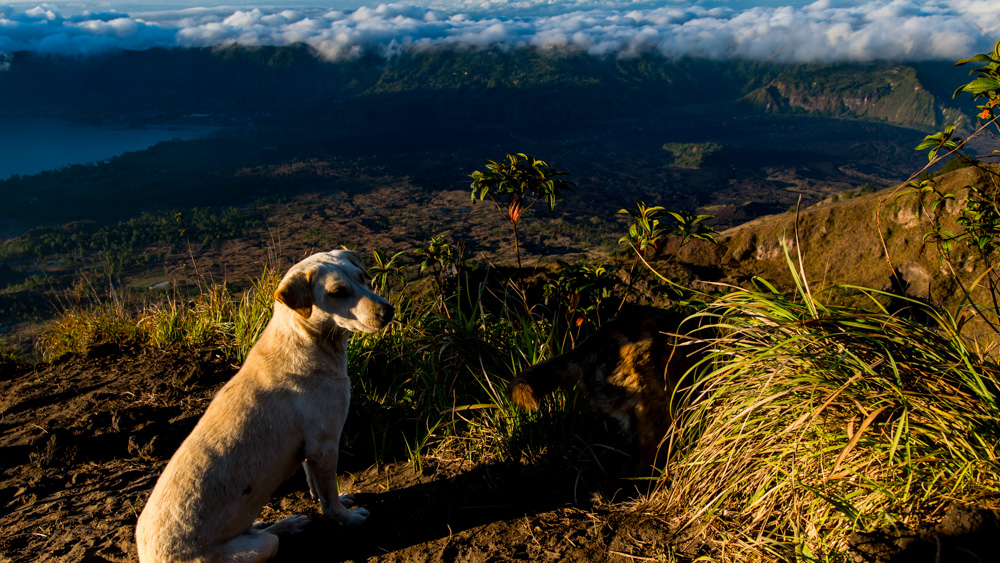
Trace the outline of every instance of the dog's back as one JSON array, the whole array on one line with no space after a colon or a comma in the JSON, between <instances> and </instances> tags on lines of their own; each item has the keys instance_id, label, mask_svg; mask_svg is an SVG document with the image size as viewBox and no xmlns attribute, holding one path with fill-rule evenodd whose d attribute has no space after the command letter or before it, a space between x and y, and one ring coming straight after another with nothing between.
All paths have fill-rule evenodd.
<instances>
[{"instance_id":1,"label":"dog's back","mask_svg":"<svg viewBox=\"0 0 1000 563\"><path fill-rule=\"evenodd\" d=\"M514 402L527 409L538 409L540 398L560 387L580 385L598 409L618 420L625 429L634 432L639 452L637 463L640 468L653 463L660 442L670 428L672 396L682 377L700 358L697 345L681 346L681 338L676 335L685 316L678 313L648 306L634 306L625 309L612 320L605 323L592 335L581 342L571 351L529 367L511 382L509 393Z\"/></svg>"}]
</instances>

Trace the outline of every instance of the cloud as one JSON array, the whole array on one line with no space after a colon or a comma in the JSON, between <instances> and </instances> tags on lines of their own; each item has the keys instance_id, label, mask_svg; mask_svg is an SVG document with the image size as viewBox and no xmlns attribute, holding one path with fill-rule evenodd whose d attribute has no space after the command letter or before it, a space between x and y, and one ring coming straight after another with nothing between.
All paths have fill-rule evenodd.
<instances>
[{"instance_id":1,"label":"cloud","mask_svg":"<svg viewBox=\"0 0 1000 563\"><path fill-rule=\"evenodd\" d=\"M17 12L12 6L0 6L0 53L26 50L59 54L91 54L113 49L141 49L175 44L174 31L122 14L85 12L76 16L64 17L52 7L43 5Z\"/></svg>"},{"instance_id":2,"label":"cloud","mask_svg":"<svg viewBox=\"0 0 1000 563\"><path fill-rule=\"evenodd\" d=\"M430 4L382 4L352 10L199 8L147 13L87 12L66 17L50 4L24 9L0 5L0 53L25 50L56 54L89 54L114 49L140 49L175 46L196 47L236 44L255 46L305 43L329 61L347 59L369 53L391 56L401 51L441 47L468 48L518 48L525 47L626 57L655 52L671 57L693 56L720 59L736 58L791 62L898 60L954 60L990 50L1000 31L1000 5L994 0L879 0L868 2L821 0L799 7L764 5L737 8L732 5L683 4L666 0L657 3L623 0L430 0Z\"/></svg>"}]
</instances>

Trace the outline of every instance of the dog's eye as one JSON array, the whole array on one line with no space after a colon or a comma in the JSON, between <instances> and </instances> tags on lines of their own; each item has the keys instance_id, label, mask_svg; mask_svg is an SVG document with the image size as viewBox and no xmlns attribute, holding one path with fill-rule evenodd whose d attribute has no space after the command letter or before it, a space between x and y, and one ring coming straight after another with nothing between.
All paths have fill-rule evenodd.
<instances>
[{"instance_id":1,"label":"dog's eye","mask_svg":"<svg viewBox=\"0 0 1000 563\"><path fill-rule=\"evenodd\" d=\"M336 299L343 298L348 296L349 291L346 287L337 287L332 289L328 291L328 297Z\"/></svg>"}]
</instances>

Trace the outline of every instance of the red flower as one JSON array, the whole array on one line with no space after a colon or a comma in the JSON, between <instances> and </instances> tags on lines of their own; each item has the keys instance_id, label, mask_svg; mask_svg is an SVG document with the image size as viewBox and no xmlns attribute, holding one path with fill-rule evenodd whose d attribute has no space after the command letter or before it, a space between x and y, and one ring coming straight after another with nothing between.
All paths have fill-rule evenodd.
<instances>
[{"instance_id":1,"label":"red flower","mask_svg":"<svg viewBox=\"0 0 1000 563\"><path fill-rule=\"evenodd\" d=\"M575 323L577 327L581 326L583 324L584 320L583 316L579 318L577 318Z\"/></svg>"},{"instance_id":2,"label":"red flower","mask_svg":"<svg viewBox=\"0 0 1000 563\"><path fill-rule=\"evenodd\" d=\"M984 109L979 115L978 117L985 120L990 118L992 114L991 113L990 109Z\"/></svg>"}]
</instances>

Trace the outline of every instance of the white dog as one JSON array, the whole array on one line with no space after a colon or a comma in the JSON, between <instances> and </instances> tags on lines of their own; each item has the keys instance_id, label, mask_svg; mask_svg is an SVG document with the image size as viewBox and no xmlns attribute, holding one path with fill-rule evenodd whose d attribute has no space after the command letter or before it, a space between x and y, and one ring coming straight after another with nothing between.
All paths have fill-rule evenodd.
<instances>
[{"instance_id":1,"label":"white dog","mask_svg":"<svg viewBox=\"0 0 1000 563\"><path fill-rule=\"evenodd\" d=\"M220 390L195 428L168 463L137 522L136 535L139 557L143 563L193 561L265 561L277 553L278 534L299 532L308 522L307 516L293 515L261 530L252 524L275 489L303 464L312 496L320 501L323 514L347 524L361 524L369 515L364 508L348 509L354 504L352 495L338 495L337 470L340 437L350 401L350 381L347 371L347 345L350 332L372 332L384 327L393 319L393 307L368 288L363 262L356 252L339 250L316 254L290 268L275 291L274 315L237 374Z\"/></svg>"}]
</instances>

